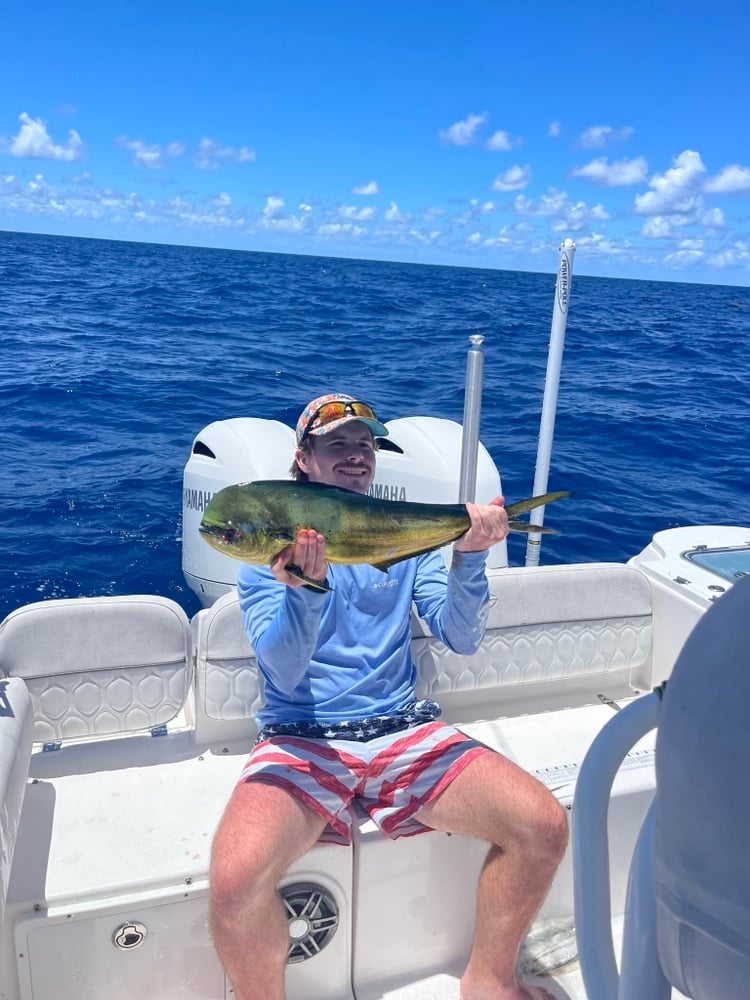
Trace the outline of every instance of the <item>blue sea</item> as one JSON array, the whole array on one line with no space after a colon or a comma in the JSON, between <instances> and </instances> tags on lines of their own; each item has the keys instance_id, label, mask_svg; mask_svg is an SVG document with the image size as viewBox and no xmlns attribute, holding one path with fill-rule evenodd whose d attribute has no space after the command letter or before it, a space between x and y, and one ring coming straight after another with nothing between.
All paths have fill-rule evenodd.
<instances>
[{"instance_id":1,"label":"blue sea","mask_svg":"<svg viewBox=\"0 0 750 1000\"><path fill-rule=\"evenodd\" d=\"M264 416L293 424L307 400L325 391L347 391L371 402L383 420L416 413L462 420L468 336L484 334L485 370L481 439L499 465L508 502L532 493L557 265L556 247L550 252L549 273L531 273L131 243L0 232L0 390L3 414L0 505L1 617L19 605L46 598L152 592L174 598L192 615L199 604L181 576L181 479L195 435L209 422L235 416ZM594 278L575 274L574 266L549 488L574 490L576 495L549 508L545 520L562 531L542 543L541 563L627 559L645 546L656 530L693 523L750 524L748 473L750 469L750 288ZM510 537L510 563L524 563L525 538Z\"/></svg>"}]
</instances>

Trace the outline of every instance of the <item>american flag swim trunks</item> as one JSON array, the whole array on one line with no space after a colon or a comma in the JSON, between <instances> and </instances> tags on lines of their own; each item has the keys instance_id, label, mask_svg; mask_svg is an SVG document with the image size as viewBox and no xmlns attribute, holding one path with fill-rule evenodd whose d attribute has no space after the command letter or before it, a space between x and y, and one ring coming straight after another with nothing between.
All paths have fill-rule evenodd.
<instances>
[{"instance_id":1,"label":"american flag swim trunks","mask_svg":"<svg viewBox=\"0 0 750 1000\"><path fill-rule=\"evenodd\" d=\"M320 841L348 845L352 841L353 805L354 799L391 839L419 834L429 829L413 817L415 813L447 787L478 755L489 752L486 747L444 722L432 721L364 742L348 740L306 738L292 735L275 735L255 745L240 777L240 782L251 780L267 781L284 788L328 822Z\"/></svg>"}]
</instances>

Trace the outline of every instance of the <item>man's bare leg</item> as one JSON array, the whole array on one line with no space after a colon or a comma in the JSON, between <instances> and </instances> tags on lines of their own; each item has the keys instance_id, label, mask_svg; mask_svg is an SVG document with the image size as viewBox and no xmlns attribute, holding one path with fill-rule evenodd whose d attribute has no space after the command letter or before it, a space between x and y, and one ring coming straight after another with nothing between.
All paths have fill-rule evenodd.
<instances>
[{"instance_id":1,"label":"man's bare leg","mask_svg":"<svg viewBox=\"0 0 750 1000\"><path fill-rule=\"evenodd\" d=\"M291 864L315 844L326 825L323 819L280 787L262 781L251 781L237 786L227 807L213 842L210 871L210 923L217 953L236 991L237 1000L284 1000L284 980L289 940L287 919L276 887Z\"/></svg>"},{"instance_id":2,"label":"man's bare leg","mask_svg":"<svg viewBox=\"0 0 750 1000\"><path fill-rule=\"evenodd\" d=\"M435 829L487 839L493 844L485 861L478 883L475 933L470 959L461 981L461 1000L528 1000L545 997L545 990L517 982L516 967L520 945L548 891L567 844L567 819L565 811L544 785L499 754L488 752L473 761L439 796L416 813L420 821Z\"/></svg>"}]
</instances>

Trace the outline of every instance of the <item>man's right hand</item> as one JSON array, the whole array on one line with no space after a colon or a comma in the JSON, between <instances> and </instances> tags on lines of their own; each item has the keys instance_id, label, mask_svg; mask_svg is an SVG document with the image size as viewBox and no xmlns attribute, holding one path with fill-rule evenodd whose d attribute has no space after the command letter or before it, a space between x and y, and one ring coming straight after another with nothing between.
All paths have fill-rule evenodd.
<instances>
[{"instance_id":1,"label":"man's right hand","mask_svg":"<svg viewBox=\"0 0 750 1000\"><path fill-rule=\"evenodd\" d=\"M295 544L286 548L275 557L270 564L270 568L273 575L279 582L291 587L298 587L303 585L302 581L294 577L287 572L286 567L290 563L295 565L306 578L324 583L327 573L327 562L325 556L326 545L324 536L313 529L300 529Z\"/></svg>"}]
</instances>

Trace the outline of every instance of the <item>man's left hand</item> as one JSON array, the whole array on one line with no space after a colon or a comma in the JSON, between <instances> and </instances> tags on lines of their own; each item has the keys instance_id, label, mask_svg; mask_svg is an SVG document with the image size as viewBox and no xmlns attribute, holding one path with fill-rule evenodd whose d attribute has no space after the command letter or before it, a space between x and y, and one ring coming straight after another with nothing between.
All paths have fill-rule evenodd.
<instances>
[{"instance_id":1,"label":"man's left hand","mask_svg":"<svg viewBox=\"0 0 750 1000\"><path fill-rule=\"evenodd\" d=\"M467 503L466 509L471 521L471 527L455 542L455 549L459 551L482 551L503 540L509 532L507 512L504 507L504 498L500 496L495 498L486 505Z\"/></svg>"}]
</instances>

